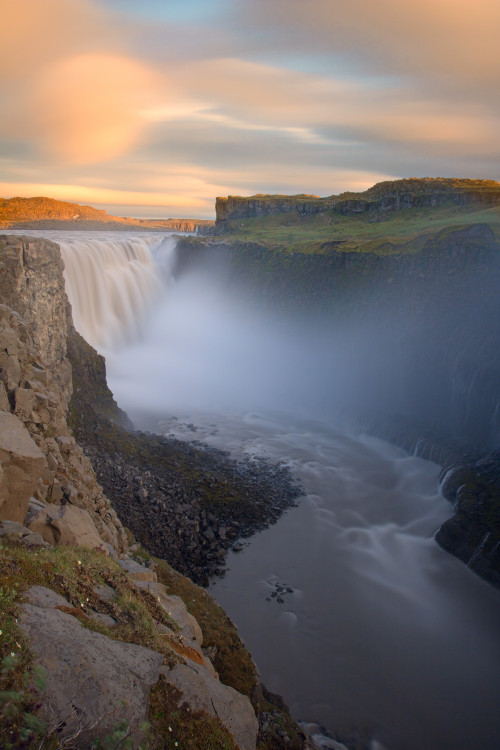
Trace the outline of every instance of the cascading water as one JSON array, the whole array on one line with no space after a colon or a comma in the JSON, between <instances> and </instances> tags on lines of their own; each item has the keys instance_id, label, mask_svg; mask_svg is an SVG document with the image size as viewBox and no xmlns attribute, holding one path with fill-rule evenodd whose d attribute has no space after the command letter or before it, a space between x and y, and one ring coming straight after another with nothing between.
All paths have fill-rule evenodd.
<instances>
[{"instance_id":1,"label":"cascading water","mask_svg":"<svg viewBox=\"0 0 500 750\"><path fill-rule=\"evenodd\" d=\"M324 405L331 392L342 388L338 353L324 355L313 332L301 332L254 312L204 274L174 281L165 294L165 281L171 267L173 241L89 238L81 234L63 241L69 293L79 330L108 355L108 379L120 405L139 423L142 415L164 416L163 431L181 436L194 436L218 447L284 459L303 483L307 496L275 525L252 539L241 552L232 554L225 579L214 582L212 592L240 627L268 687L284 695L296 718L328 727L351 750L496 750L500 745L500 717L496 707L500 686L500 594L436 545L431 536L452 510L438 491L438 467L363 434L353 426L336 421L323 409L322 420L311 417L313 404ZM340 743L319 736L323 747L340 748ZM148 321L137 334L136 315ZM284 413L272 414L277 404Z\"/></svg>"},{"instance_id":2,"label":"cascading water","mask_svg":"<svg viewBox=\"0 0 500 750\"><path fill-rule=\"evenodd\" d=\"M99 350L110 350L137 336L142 322L158 301L164 288L166 274L169 270L169 261L176 243L171 239L160 239L156 236L96 239L68 236L59 242L65 266L66 289L72 304L75 327L87 341ZM163 274L159 273L158 265L154 262L152 252L161 252L163 263Z\"/></svg>"}]
</instances>

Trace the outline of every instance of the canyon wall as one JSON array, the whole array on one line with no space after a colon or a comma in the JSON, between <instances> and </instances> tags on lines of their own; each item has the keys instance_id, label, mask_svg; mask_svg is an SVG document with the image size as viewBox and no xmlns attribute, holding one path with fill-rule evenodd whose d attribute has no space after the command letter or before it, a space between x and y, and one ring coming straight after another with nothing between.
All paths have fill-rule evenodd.
<instances>
[{"instance_id":1,"label":"canyon wall","mask_svg":"<svg viewBox=\"0 0 500 750\"><path fill-rule=\"evenodd\" d=\"M62 274L63 266L58 246L48 241L5 236L0 239L0 291L2 324L0 331L0 395L3 412L3 452L0 458L7 488L0 511L0 518L23 522L29 509L33 518L29 521L38 527L43 524L43 534L53 539L60 537L62 521L54 521L55 515L68 516L70 506L81 510L81 522L92 536L92 546L109 545L116 555L127 549L126 535L120 521L97 481L90 463L77 444L67 423L68 407L72 392L72 371L67 355L67 338L75 334ZM13 477L29 470L29 460L22 463L12 447L15 443L14 434L36 453L40 468L34 470L33 481L25 485L22 493ZM12 502L18 506L15 519L11 512ZM36 515L40 517L39 523L35 524Z\"/></svg>"},{"instance_id":2,"label":"canyon wall","mask_svg":"<svg viewBox=\"0 0 500 750\"><path fill-rule=\"evenodd\" d=\"M482 180L462 180L431 178L423 179L408 179L379 183L366 191L358 193L344 193L321 198L315 195L296 195L292 196L260 194L248 197L232 196L216 198L216 232L230 231L230 222L238 220L262 217L283 213L295 213L300 216L304 216L321 213L351 215L368 213L384 214L403 209L420 208L440 206L450 203L459 206L480 203L487 205L500 205L500 184L494 181Z\"/></svg>"}]
</instances>

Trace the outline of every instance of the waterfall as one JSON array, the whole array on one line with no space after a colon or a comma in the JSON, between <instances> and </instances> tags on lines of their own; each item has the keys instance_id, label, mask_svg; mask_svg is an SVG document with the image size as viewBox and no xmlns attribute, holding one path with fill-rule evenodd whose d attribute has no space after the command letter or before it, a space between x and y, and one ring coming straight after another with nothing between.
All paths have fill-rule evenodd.
<instances>
[{"instance_id":1,"label":"waterfall","mask_svg":"<svg viewBox=\"0 0 500 750\"><path fill-rule=\"evenodd\" d=\"M65 277L66 289L72 308L75 328L90 344L100 351L107 351L135 338L139 332L144 319L164 292L166 283L170 280L176 242L176 237L154 235L105 238L89 238L68 235L58 240L65 266Z\"/></svg>"}]
</instances>

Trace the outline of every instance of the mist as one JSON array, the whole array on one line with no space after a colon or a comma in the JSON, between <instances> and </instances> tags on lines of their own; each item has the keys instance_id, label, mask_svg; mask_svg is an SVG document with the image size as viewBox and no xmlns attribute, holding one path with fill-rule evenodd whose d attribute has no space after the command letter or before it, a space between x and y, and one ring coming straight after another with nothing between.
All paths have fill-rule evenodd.
<instances>
[{"instance_id":1,"label":"mist","mask_svg":"<svg viewBox=\"0 0 500 750\"><path fill-rule=\"evenodd\" d=\"M351 296L346 305L349 310L315 307L315 293L310 292L312 310L296 309L292 299L277 305L273 289L263 292L253 280L236 276L227 258L210 258L214 262L190 266L174 276L176 261L175 241L170 238L152 251L164 291L159 293L153 288L131 338L105 350L109 379L116 397L134 421L164 413L274 411L329 419L337 413L400 415L447 430L451 434L490 448L497 446L500 438L500 355L493 343L500 334L500 305L497 292L500 275L499 261L475 268L411 278L381 290L376 278L371 287L365 286L358 302Z\"/></svg>"},{"instance_id":2,"label":"mist","mask_svg":"<svg viewBox=\"0 0 500 750\"><path fill-rule=\"evenodd\" d=\"M273 268L273 283L223 254L183 263L174 238L124 238L114 244L109 263L101 239L90 244L93 271L89 276L90 291L72 298L78 322L106 358L108 381L117 401L138 427L205 442L230 451L284 462L306 491L298 506L228 559L226 576L211 583L211 592L239 627L267 686L287 699L294 717L329 728L345 744L389 750L454 750L465 741L470 750L494 747L500 733L500 720L494 698L498 695L500 604L497 591L434 542L432 536L453 511L439 491L439 466L365 434L363 427L339 414L408 414L414 420L435 420L464 433L486 435L493 442L498 397L496 333L499 324L498 263L458 270L452 265L439 274L420 266L384 285L385 268L356 294L340 285L329 295L318 274L299 271L299 289ZM82 287L81 236L61 243L68 277ZM282 605L273 595L278 585L288 592ZM333 746L328 738L318 738L325 748Z\"/></svg>"},{"instance_id":3,"label":"mist","mask_svg":"<svg viewBox=\"0 0 500 750\"><path fill-rule=\"evenodd\" d=\"M255 301L252 290L230 282L228 265L217 261L212 268L205 264L189 269L174 279L175 249L170 239L152 251L163 288L162 295L152 290L153 300L136 315L135 328L131 329L124 315L128 338L119 333L111 346L99 347L106 357L109 380L116 397L133 418L161 413L204 412L280 411L323 418L352 403L363 392L374 391L387 365L389 348L401 334L401 324L384 322L377 332L363 330L363 320L337 321L326 315L305 315L292 309L278 310Z\"/></svg>"}]
</instances>

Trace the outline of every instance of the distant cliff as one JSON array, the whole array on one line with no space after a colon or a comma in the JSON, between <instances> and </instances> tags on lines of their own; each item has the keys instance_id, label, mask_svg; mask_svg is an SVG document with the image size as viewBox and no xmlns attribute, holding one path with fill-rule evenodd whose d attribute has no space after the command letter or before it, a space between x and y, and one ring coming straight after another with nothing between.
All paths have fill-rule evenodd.
<instances>
[{"instance_id":1,"label":"distant cliff","mask_svg":"<svg viewBox=\"0 0 500 750\"><path fill-rule=\"evenodd\" d=\"M115 229L124 230L128 229L167 230L186 232L194 232L200 227L211 227L215 223L209 220L193 219L137 219L109 215L106 211L89 206L66 202L44 197L22 198L16 197L9 199L0 199L0 228L45 229L81 229L90 230Z\"/></svg>"},{"instance_id":2,"label":"distant cliff","mask_svg":"<svg viewBox=\"0 0 500 750\"><path fill-rule=\"evenodd\" d=\"M350 192L324 197L303 194L290 196L257 194L249 197L230 196L216 198L216 228L218 232L227 231L232 221L266 216L283 213L294 213L304 216L323 213L346 215L387 213L407 208L440 206L448 202L461 206L476 202L491 205L500 205L500 183L489 180L481 180L434 178L411 178L379 183L365 191L358 193Z\"/></svg>"}]
</instances>

